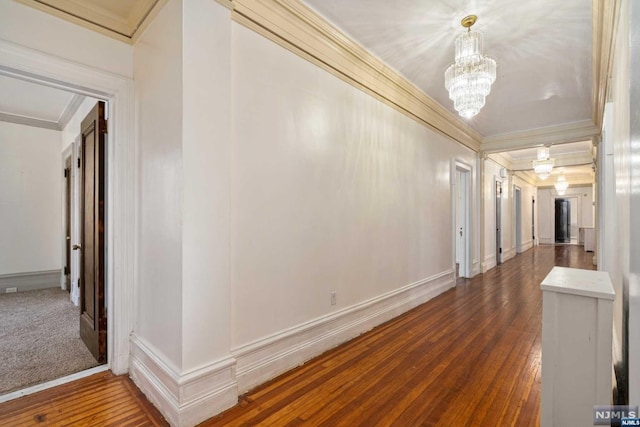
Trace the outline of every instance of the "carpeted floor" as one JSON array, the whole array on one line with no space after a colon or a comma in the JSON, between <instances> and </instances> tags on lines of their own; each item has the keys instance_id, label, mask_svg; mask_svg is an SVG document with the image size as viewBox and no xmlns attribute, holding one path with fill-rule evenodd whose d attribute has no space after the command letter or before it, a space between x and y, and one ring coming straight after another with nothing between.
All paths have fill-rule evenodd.
<instances>
[{"instance_id":1,"label":"carpeted floor","mask_svg":"<svg viewBox=\"0 0 640 427\"><path fill-rule=\"evenodd\" d=\"M79 337L79 308L74 306L69 299L69 293L58 288L7 294L0 294L0 395L75 373L99 365Z\"/></svg>"}]
</instances>

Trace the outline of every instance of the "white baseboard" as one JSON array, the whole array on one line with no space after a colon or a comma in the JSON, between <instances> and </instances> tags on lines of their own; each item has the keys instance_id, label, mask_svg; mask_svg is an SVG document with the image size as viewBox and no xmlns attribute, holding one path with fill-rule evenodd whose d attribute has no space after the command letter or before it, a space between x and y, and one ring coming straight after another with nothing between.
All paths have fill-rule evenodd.
<instances>
[{"instance_id":1,"label":"white baseboard","mask_svg":"<svg viewBox=\"0 0 640 427\"><path fill-rule=\"evenodd\" d=\"M522 243L522 248L521 253L522 253L532 248L534 245L533 239L531 239Z\"/></svg>"},{"instance_id":2,"label":"white baseboard","mask_svg":"<svg viewBox=\"0 0 640 427\"><path fill-rule=\"evenodd\" d=\"M238 392L235 377L235 358L229 357L215 361L201 368L181 373L177 372L166 364L155 354L153 350L134 334L131 338L131 348L130 371L131 378L147 397L160 411L170 424L177 427L188 427L193 426L235 405L238 400Z\"/></svg>"},{"instance_id":3,"label":"white baseboard","mask_svg":"<svg viewBox=\"0 0 640 427\"><path fill-rule=\"evenodd\" d=\"M376 326L401 314L429 300L454 286L453 271L447 271L442 273L325 316L235 348L231 352L238 362L236 366L238 390L242 393L297 366L314 357L371 329Z\"/></svg>"},{"instance_id":4,"label":"white baseboard","mask_svg":"<svg viewBox=\"0 0 640 427\"><path fill-rule=\"evenodd\" d=\"M512 248L504 250L502 256L503 254L502 261L504 262L515 257L516 253L516 251L515 247L513 248Z\"/></svg>"},{"instance_id":5,"label":"white baseboard","mask_svg":"<svg viewBox=\"0 0 640 427\"><path fill-rule=\"evenodd\" d=\"M36 290L50 288L61 288L61 277L62 273L60 269L54 270L32 272L0 275L0 293L6 293L7 288L16 288L18 292Z\"/></svg>"},{"instance_id":6,"label":"white baseboard","mask_svg":"<svg viewBox=\"0 0 640 427\"><path fill-rule=\"evenodd\" d=\"M485 260L482 264L482 273L485 273L496 266L496 259L495 254L493 254L486 257L485 256Z\"/></svg>"},{"instance_id":7,"label":"white baseboard","mask_svg":"<svg viewBox=\"0 0 640 427\"><path fill-rule=\"evenodd\" d=\"M555 244L555 243L552 238L546 238L540 237L539 240L539 244Z\"/></svg>"},{"instance_id":8,"label":"white baseboard","mask_svg":"<svg viewBox=\"0 0 640 427\"><path fill-rule=\"evenodd\" d=\"M474 260L472 266L472 276L474 277L479 274L482 273L482 268L480 263L478 260Z\"/></svg>"}]
</instances>

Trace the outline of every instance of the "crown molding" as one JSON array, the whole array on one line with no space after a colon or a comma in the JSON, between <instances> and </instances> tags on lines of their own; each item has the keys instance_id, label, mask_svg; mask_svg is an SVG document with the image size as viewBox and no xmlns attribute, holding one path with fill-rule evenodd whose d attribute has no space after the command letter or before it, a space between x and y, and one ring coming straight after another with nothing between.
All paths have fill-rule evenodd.
<instances>
[{"instance_id":1,"label":"crown molding","mask_svg":"<svg viewBox=\"0 0 640 427\"><path fill-rule=\"evenodd\" d=\"M2 112L0 112L0 121L5 122L28 126L36 127L53 130L59 131L60 129L58 122L34 118L25 116Z\"/></svg>"},{"instance_id":2,"label":"crown molding","mask_svg":"<svg viewBox=\"0 0 640 427\"><path fill-rule=\"evenodd\" d=\"M75 114L80 106L86 98L86 96L78 94L74 94L72 98L68 104L65 109L61 114L58 120L58 126L61 131L66 127L68 123Z\"/></svg>"},{"instance_id":3,"label":"crown molding","mask_svg":"<svg viewBox=\"0 0 640 427\"><path fill-rule=\"evenodd\" d=\"M6 112L0 112L0 121L29 126L59 131L63 130L80 106L86 97L84 95L74 94L57 121L40 119Z\"/></svg>"},{"instance_id":4,"label":"crown molding","mask_svg":"<svg viewBox=\"0 0 640 427\"><path fill-rule=\"evenodd\" d=\"M608 86L612 66L615 35L620 7L620 0L593 0L592 5L593 26L592 45L592 121L598 128L602 127L605 106L607 98Z\"/></svg>"},{"instance_id":5,"label":"crown molding","mask_svg":"<svg viewBox=\"0 0 640 427\"><path fill-rule=\"evenodd\" d=\"M538 147L543 145L560 144L590 140L601 132L599 127L595 126L591 120L576 122L536 129L493 136L484 138L481 147L481 152L491 153Z\"/></svg>"},{"instance_id":6,"label":"crown molding","mask_svg":"<svg viewBox=\"0 0 640 427\"><path fill-rule=\"evenodd\" d=\"M76 0L14 0L20 3L73 23L88 29L128 44L135 44L138 37L168 0L137 0L129 15L125 17L117 15L97 5Z\"/></svg>"},{"instance_id":7,"label":"crown molding","mask_svg":"<svg viewBox=\"0 0 640 427\"><path fill-rule=\"evenodd\" d=\"M428 96L409 81L328 22L321 16L298 0L232 0L233 7L232 16L233 20L253 30L324 69L348 83L364 91L413 119L475 151L479 151L482 136L465 122Z\"/></svg>"},{"instance_id":8,"label":"crown molding","mask_svg":"<svg viewBox=\"0 0 640 427\"><path fill-rule=\"evenodd\" d=\"M487 159L493 161L499 165L509 170L513 170L513 164L511 160L501 153L490 153L492 154L488 154Z\"/></svg>"},{"instance_id":9,"label":"crown molding","mask_svg":"<svg viewBox=\"0 0 640 427\"><path fill-rule=\"evenodd\" d=\"M554 161L554 168L588 165L593 164L593 158L591 152L585 152L581 153L570 153L555 155L552 157ZM530 158L526 159L512 160L513 169L519 171L532 170L532 162L535 158Z\"/></svg>"},{"instance_id":10,"label":"crown molding","mask_svg":"<svg viewBox=\"0 0 640 427\"><path fill-rule=\"evenodd\" d=\"M532 186L533 187L537 187L538 183L538 181L534 173L533 177L532 174L527 171L514 171L514 177L515 177L527 184Z\"/></svg>"}]
</instances>

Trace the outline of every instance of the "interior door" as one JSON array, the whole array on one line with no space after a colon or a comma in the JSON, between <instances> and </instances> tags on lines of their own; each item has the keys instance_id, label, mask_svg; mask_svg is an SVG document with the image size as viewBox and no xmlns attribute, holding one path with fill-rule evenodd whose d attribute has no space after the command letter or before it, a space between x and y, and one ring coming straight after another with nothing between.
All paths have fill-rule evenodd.
<instances>
[{"instance_id":1,"label":"interior door","mask_svg":"<svg viewBox=\"0 0 640 427\"><path fill-rule=\"evenodd\" d=\"M71 188L71 156L65 162L64 176L65 178L65 250L65 264L64 268L65 284L65 289L70 293L71 287L71 212L72 206L71 201L72 197Z\"/></svg>"},{"instance_id":2,"label":"interior door","mask_svg":"<svg viewBox=\"0 0 640 427\"><path fill-rule=\"evenodd\" d=\"M80 231L80 263L80 337L100 364L106 362L107 330L107 316L105 304L105 236L104 232L105 208L105 184L106 176L105 161L106 135L105 104L100 100L81 123L82 135L80 162L82 193Z\"/></svg>"},{"instance_id":3,"label":"interior door","mask_svg":"<svg viewBox=\"0 0 640 427\"><path fill-rule=\"evenodd\" d=\"M502 250L501 244L502 240L501 229L501 225L502 191L502 182L496 181L496 219L496 263L497 265L501 264Z\"/></svg>"},{"instance_id":4,"label":"interior door","mask_svg":"<svg viewBox=\"0 0 640 427\"><path fill-rule=\"evenodd\" d=\"M571 239L571 235L570 231L571 227L570 201L566 199L555 199L555 239L556 243L570 243Z\"/></svg>"}]
</instances>

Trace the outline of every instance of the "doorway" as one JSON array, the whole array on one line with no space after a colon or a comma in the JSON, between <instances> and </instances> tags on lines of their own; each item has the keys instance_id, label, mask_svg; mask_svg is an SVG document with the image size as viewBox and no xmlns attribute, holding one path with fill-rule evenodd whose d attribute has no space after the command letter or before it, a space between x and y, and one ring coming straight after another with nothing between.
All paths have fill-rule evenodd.
<instances>
[{"instance_id":1,"label":"doorway","mask_svg":"<svg viewBox=\"0 0 640 427\"><path fill-rule=\"evenodd\" d=\"M454 250L455 278L459 277L468 278L472 277L471 232L471 216L470 212L471 200L471 167L461 162L455 161L455 174L453 181L453 198Z\"/></svg>"},{"instance_id":2,"label":"doorway","mask_svg":"<svg viewBox=\"0 0 640 427\"><path fill-rule=\"evenodd\" d=\"M0 49L4 50L0 58L0 74L6 76L108 101L106 112L110 137L106 150L106 156L109 160L106 165L105 200L105 247L106 253L105 284L108 291L104 294L107 316L107 323L110 333L107 340L108 365L103 366L100 370L110 369L115 374L123 374L129 369L130 339L133 325L135 274L131 250L135 245L135 216L136 190L133 182L135 175L135 156L134 99L133 82L131 78L116 75L85 64L81 65L56 56L0 41ZM4 401L18 396L4 395L0 399ZM34 390L21 390L20 395L28 394ZM55 381L42 387L56 386ZM94 373L85 371L84 376Z\"/></svg>"},{"instance_id":3,"label":"doorway","mask_svg":"<svg viewBox=\"0 0 640 427\"><path fill-rule=\"evenodd\" d=\"M521 188L514 186L514 204L515 216L514 220L515 224L515 235L516 253L522 253L522 224L521 220L522 216L521 207L522 209L521 198Z\"/></svg>"},{"instance_id":4,"label":"doorway","mask_svg":"<svg viewBox=\"0 0 640 427\"><path fill-rule=\"evenodd\" d=\"M495 237L496 265L500 265L502 261L502 196L502 182L496 179L495 186L495 225L496 233Z\"/></svg>"},{"instance_id":5,"label":"doorway","mask_svg":"<svg viewBox=\"0 0 640 427\"><path fill-rule=\"evenodd\" d=\"M6 356L5 363L0 365L0 402L16 394L24 394L25 389L39 388L43 384L90 370L95 373L96 367L106 361L106 353L92 355L91 342L85 338L83 343L82 324L88 310L82 315L74 286L79 286L74 271L79 269L76 254L80 246L85 246L76 230L81 217L74 212L83 192L74 180L89 170L81 166L75 141L67 135L82 133L81 121L96 102L104 110L105 103L91 98L79 97L70 91L47 88L41 85L16 81L15 88L28 99L38 97L49 102L54 113L63 108L69 118L56 124L59 129L48 129L43 133L37 121L20 123L2 122L2 127L13 130L2 142L2 148L13 154L2 159L3 168L19 170L20 174L11 173L11 179L3 180L3 194L19 194L21 202L15 203L16 209L2 211L2 220L21 230L32 230L21 234L23 245L33 248L26 256L6 257L2 266L4 271L14 269L13 288L9 295L0 295L0 329L11 332L0 343L0 352ZM91 183L96 190L96 205L104 212L104 188L106 172L104 168L87 175L84 181ZM100 258L94 278L104 277L104 241L101 249L95 251ZM42 280L42 265L52 268L47 274L54 280ZM95 133L105 139L106 131L97 127ZM20 104L10 104L6 106L20 112ZM104 234L105 225L102 221L95 226ZM10 87L15 79L6 78L2 81ZM91 305L104 312L104 303ZM11 254L3 247L0 257ZM92 301L86 292L83 301ZM103 155L98 165L106 163ZM102 323L106 327L106 318Z\"/></svg>"},{"instance_id":6,"label":"doorway","mask_svg":"<svg viewBox=\"0 0 640 427\"><path fill-rule=\"evenodd\" d=\"M555 243L571 243L571 204L569 199L557 198L555 200L555 208L554 212L555 220Z\"/></svg>"}]
</instances>

